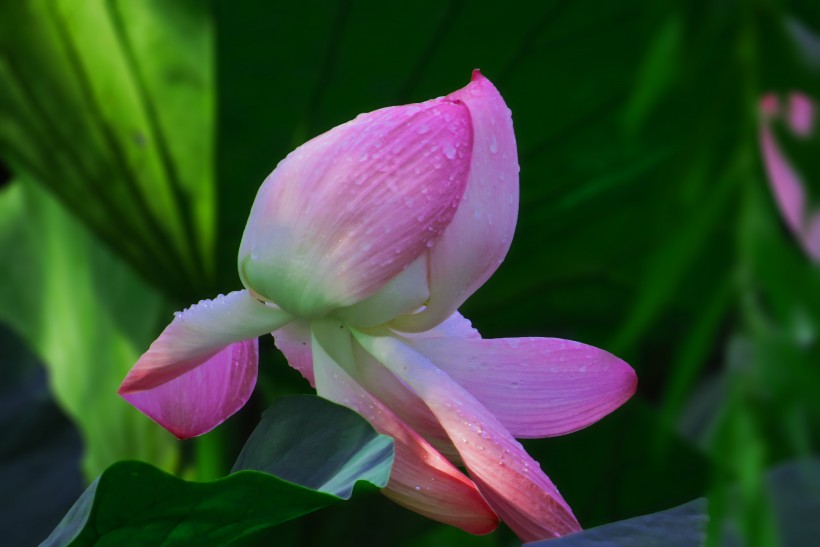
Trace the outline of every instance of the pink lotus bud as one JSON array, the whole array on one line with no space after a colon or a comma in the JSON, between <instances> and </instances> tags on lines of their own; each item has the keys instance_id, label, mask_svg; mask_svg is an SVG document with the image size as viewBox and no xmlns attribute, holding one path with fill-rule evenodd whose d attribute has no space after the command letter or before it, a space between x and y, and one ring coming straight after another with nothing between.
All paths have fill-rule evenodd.
<instances>
[{"instance_id":1,"label":"pink lotus bud","mask_svg":"<svg viewBox=\"0 0 820 547\"><path fill-rule=\"evenodd\" d=\"M424 103L386 108L360 116L309 141L287 156L263 183L250 214L239 252L239 270L243 283L253 294L299 317L314 318L361 301L380 290L431 247L454 217L466 187L472 154L473 136L470 112L462 101L438 98ZM427 296L425 288L411 309L420 307Z\"/></svg>"}]
</instances>

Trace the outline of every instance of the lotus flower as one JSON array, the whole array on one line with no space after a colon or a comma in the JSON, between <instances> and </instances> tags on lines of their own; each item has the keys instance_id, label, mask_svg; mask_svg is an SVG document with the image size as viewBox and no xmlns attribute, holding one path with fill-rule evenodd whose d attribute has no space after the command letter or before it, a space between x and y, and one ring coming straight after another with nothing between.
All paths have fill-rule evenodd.
<instances>
[{"instance_id":1,"label":"lotus flower","mask_svg":"<svg viewBox=\"0 0 820 547\"><path fill-rule=\"evenodd\" d=\"M800 175L790 163L779 147L772 130L772 124L777 121L785 121L785 125L795 137L803 139L810 137L814 133L815 117L815 108L813 102L802 93L794 92L789 94L787 104L782 105L776 95L772 94L765 95L760 102L760 109L762 120L759 137L761 149L771 188L783 219L807 255L816 263L820 263L820 210L810 210L806 196L805 185Z\"/></svg>"},{"instance_id":2,"label":"lotus flower","mask_svg":"<svg viewBox=\"0 0 820 547\"><path fill-rule=\"evenodd\" d=\"M495 87L476 70L469 85L445 97L417 104L386 108L362 115L307 142L285 158L262 184L252 209L239 251L239 274L246 289L200 303L178 314L126 377L119 392L132 404L180 438L204 434L238 410L249 399L257 374L257 336L270 332L290 363L326 398L358 411L379 431L395 438L396 460L385 495L409 509L476 534L492 532L501 517L524 541L559 536L581 529L572 512L551 481L515 439L567 434L593 423L626 401L635 391L636 377L629 365L601 350L575 342L545 338L484 340L456 310L495 271L508 250L515 226L518 202L518 164L511 114ZM456 467L461 464L469 470L469 478Z\"/></svg>"}]
</instances>

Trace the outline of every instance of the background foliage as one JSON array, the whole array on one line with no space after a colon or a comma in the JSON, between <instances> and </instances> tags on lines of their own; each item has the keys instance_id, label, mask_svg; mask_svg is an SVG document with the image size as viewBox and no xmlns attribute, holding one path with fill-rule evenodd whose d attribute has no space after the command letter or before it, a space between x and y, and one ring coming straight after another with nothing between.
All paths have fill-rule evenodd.
<instances>
[{"instance_id":1,"label":"background foliage","mask_svg":"<svg viewBox=\"0 0 820 547\"><path fill-rule=\"evenodd\" d=\"M802 484L805 503L818 499L817 474L807 462L817 454L820 426L820 271L800 251L780 219L767 185L757 147L757 100L763 92L799 89L820 100L820 9L815 2L760 0L653 2L647 0L514 2L240 1L9 0L0 2L0 150L4 179L0 195L0 313L3 366L2 465L7 470L32 459L38 450L56 450L50 463L25 467L28 477L70 485L71 464L55 474L56 461L76 461L76 449L38 433L36 415L59 431L64 426L34 382L37 359L46 367L51 395L83 437L82 468L88 481L119 459L138 459L189 478L213 479L227 472L262 411L278 395L308 390L269 342L263 344L260 385L252 404L221 428L195 442L178 443L114 395L120 379L168 320L173 309L238 288L234 254L259 182L292 147L366 110L438 96L465 85L476 66L497 85L513 112L521 164L521 208L515 241L503 267L463 310L485 336L561 336L597 345L623 357L637 370L641 383L635 399L599 424L571 436L527 443L587 527L656 511L706 495L710 502L712 544L793 544L805 522L786 521L789 493ZM436 525L368 493L282 526L280 540L302 545L336 543L497 545L511 540L506 530L479 539ZM0 509L19 515L41 514L42 526L24 538L38 542L75 498L45 495ZM800 168L820 196L820 167L808 151Z\"/></svg>"}]
</instances>

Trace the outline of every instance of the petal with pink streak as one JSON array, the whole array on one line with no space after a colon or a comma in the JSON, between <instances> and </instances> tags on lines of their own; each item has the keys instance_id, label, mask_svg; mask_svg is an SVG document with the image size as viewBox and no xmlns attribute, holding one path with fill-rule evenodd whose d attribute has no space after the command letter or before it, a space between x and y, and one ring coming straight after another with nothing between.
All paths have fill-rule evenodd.
<instances>
[{"instance_id":1,"label":"petal with pink streak","mask_svg":"<svg viewBox=\"0 0 820 547\"><path fill-rule=\"evenodd\" d=\"M760 145L771 189L785 222L807 254L815 262L820 263L820 230L817 223L818 212L809 210L805 193L805 184L798 173L778 146L770 124L780 117L786 117L788 128L798 137L808 137L813 131L815 110L813 102L803 94L795 92L789 95L788 110L783 113L775 95L769 94L762 97L759 107L762 115L762 121L759 133Z\"/></svg>"},{"instance_id":2,"label":"petal with pink streak","mask_svg":"<svg viewBox=\"0 0 820 547\"><path fill-rule=\"evenodd\" d=\"M393 324L399 330L419 332L427 330L446 319L493 274L505 257L511 243L517 219L519 192L518 188L519 170L515 138L510 111L494 85L476 70L470 83L464 88L449 95L448 99L461 101L469 108L473 130L473 151L467 188L451 223L430 250L430 299L423 312L398 318Z\"/></svg>"},{"instance_id":3,"label":"petal with pink streak","mask_svg":"<svg viewBox=\"0 0 820 547\"><path fill-rule=\"evenodd\" d=\"M140 358L123 381L118 393L124 394L134 391L142 391L159 386L201 365L231 343L253 338L280 328L291 320L291 316L276 307L262 303L250 296L247 291L237 291L209 300L204 300L181 312L177 312L173 320Z\"/></svg>"},{"instance_id":4,"label":"petal with pink streak","mask_svg":"<svg viewBox=\"0 0 820 547\"><path fill-rule=\"evenodd\" d=\"M770 184L777 203L788 226L798 235L802 234L804 218L805 200L803 182L786 159L775 141L771 127L767 122L761 126L760 135L760 143Z\"/></svg>"},{"instance_id":5,"label":"petal with pink streak","mask_svg":"<svg viewBox=\"0 0 820 547\"><path fill-rule=\"evenodd\" d=\"M349 306L371 296L424 253L451 221L465 189L472 153L472 129L470 112L462 102L438 98L424 103L386 108L360 116L305 143L285 158L263 183L256 198L242 240L239 257L240 276L248 289L294 314L306 318L322 317L333 309Z\"/></svg>"},{"instance_id":6,"label":"petal with pink streak","mask_svg":"<svg viewBox=\"0 0 820 547\"><path fill-rule=\"evenodd\" d=\"M560 536L581 530L569 507L536 461L532 459L499 421L474 397L447 374L407 344L392 336L373 336L353 331L357 341L368 351L416 392L438 419L459 451L471 477L491 506L524 542Z\"/></svg>"},{"instance_id":7,"label":"petal with pink streak","mask_svg":"<svg viewBox=\"0 0 820 547\"><path fill-rule=\"evenodd\" d=\"M517 438L536 438L567 434L586 427L607 415L629 399L635 392L637 380L634 370L623 361L603 350L577 342L552 338L517 338L488 340L471 338L416 338L409 343L473 395Z\"/></svg>"},{"instance_id":8,"label":"petal with pink streak","mask_svg":"<svg viewBox=\"0 0 820 547\"><path fill-rule=\"evenodd\" d=\"M313 358L311 348L310 324L306 321L296 320L272 333L276 347L284 354L290 366L298 371L309 382L311 386L315 388L315 379L313 369Z\"/></svg>"},{"instance_id":9,"label":"petal with pink streak","mask_svg":"<svg viewBox=\"0 0 820 547\"><path fill-rule=\"evenodd\" d=\"M257 377L258 342L256 338L230 344L209 357L196 367L155 387L121 393L124 399L180 439L184 439L204 434L216 427L244 406L253 392Z\"/></svg>"},{"instance_id":10,"label":"petal with pink streak","mask_svg":"<svg viewBox=\"0 0 820 547\"><path fill-rule=\"evenodd\" d=\"M374 397L364 389L328 354L323 345L313 338L316 377L319 394L328 399L351 408L367 419L378 432L393 437L395 444L395 458L389 482L383 493L398 504L434 520L458 527L473 534L485 534L494 530L498 523L498 518L480 494L475 485L378 399ZM334 343L335 352L343 351L348 360L352 359L349 343L345 345Z\"/></svg>"}]
</instances>

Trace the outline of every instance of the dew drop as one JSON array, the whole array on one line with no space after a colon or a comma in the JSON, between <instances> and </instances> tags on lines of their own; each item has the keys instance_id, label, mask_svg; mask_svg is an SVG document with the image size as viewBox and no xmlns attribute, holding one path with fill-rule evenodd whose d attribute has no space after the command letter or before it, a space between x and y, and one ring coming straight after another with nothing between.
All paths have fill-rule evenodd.
<instances>
[{"instance_id":1,"label":"dew drop","mask_svg":"<svg viewBox=\"0 0 820 547\"><path fill-rule=\"evenodd\" d=\"M490 152L494 154L497 153L498 149L498 145L497 140L495 135L492 135L492 137L491 141L489 145Z\"/></svg>"},{"instance_id":2,"label":"dew drop","mask_svg":"<svg viewBox=\"0 0 820 547\"><path fill-rule=\"evenodd\" d=\"M429 127L425 124L420 124L417 129L417 133L421 135L426 133L429 132Z\"/></svg>"},{"instance_id":3,"label":"dew drop","mask_svg":"<svg viewBox=\"0 0 820 547\"><path fill-rule=\"evenodd\" d=\"M451 160L455 158L456 154L456 150L450 143L444 145L443 150L445 157Z\"/></svg>"}]
</instances>

